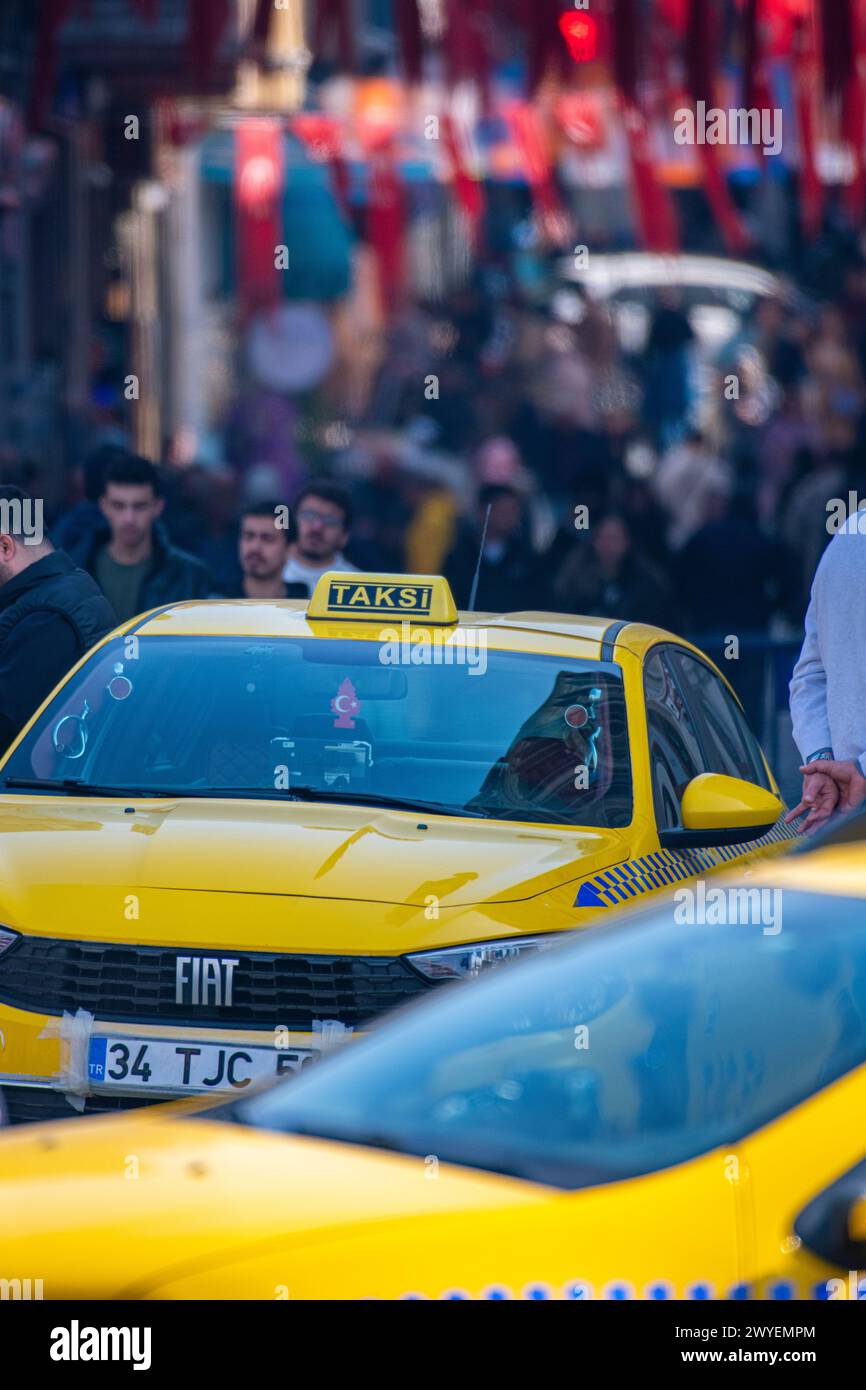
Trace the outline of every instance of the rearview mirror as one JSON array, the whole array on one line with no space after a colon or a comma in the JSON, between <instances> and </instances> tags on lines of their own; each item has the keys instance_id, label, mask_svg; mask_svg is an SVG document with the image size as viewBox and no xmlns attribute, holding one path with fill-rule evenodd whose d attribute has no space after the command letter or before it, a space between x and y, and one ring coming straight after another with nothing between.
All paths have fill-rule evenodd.
<instances>
[{"instance_id":1,"label":"rearview mirror","mask_svg":"<svg viewBox=\"0 0 866 1390\"><path fill-rule=\"evenodd\" d=\"M773 792L745 780L717 773L702 773L687 784L681 800L682 828L661 830L659 834L661 846L668 848L694 848L745 843L758 838L773 827L783 810L782 802Z\"/></svg>"}]
</instances>

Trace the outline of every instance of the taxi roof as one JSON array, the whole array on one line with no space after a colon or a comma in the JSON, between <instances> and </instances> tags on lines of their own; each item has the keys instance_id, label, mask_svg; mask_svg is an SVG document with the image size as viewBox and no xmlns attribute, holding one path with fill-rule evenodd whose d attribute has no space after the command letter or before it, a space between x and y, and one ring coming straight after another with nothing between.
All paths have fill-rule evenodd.
<instances>
[{"instance_id":1,"label":"taxi roof","mask_svg":"<svg viewBox=\"0 0 866 1390\"><path fill-rule=\"evenodd\" d=\"M215 599L183 601L142 614L117 630L142 636L235 636L250 637L329 636L374 641L382 639L383 622L400 623L399 616L385 620L321 622L307 619L308 600ZM526 634L528 650L533 646L531 635L568 639L599 649L606 633L614 626L609 618L529 610L501 613L458 611L457 622L449 630L498 630L518 640L507 643L520 649L519 634ZM680 640L660 629L641 624L626 624L618 645L638 655L650 643L661 639ZM424 627L424 619L410 620L413 629Z\"/></svg>"}]
</instances>

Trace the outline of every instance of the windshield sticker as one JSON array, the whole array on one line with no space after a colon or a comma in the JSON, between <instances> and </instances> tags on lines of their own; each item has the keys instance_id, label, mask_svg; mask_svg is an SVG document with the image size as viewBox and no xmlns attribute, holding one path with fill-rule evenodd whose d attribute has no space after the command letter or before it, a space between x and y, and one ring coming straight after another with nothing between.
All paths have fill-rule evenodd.
<instances>
[{"instance_id":1,"label":"windshield sticker","mask_svg":"<svg viewBox=\"0 0 866 1390\"><path fill-rule=\"evenodd\" d=\"M113 666L114 674L107 687L108 694L116 701L122 701L128 698L133 692L133 685L130 679L123 674L123 664L118 662Z\"/></svg>"},{"instance_id":2,"label":"windshield sticker","mask_svg":"<svg viewBox=\"0 0 866 1390\"><path fill-rule=\"evenodd\" d=\"M352 729L356 727L353 716L358 714L361 708L361 703L357 696L355 688L351 680L347 676L340 684L337 695L330 701L330 707L337 717L333 720L333 727L341 729Z\"/></svg>"},{"instance_id":3,"label":"windshield sticker","mask_svg":"<svg viewBox=\"0 0 866 1390\"><path fill-rule=\"evenodd\" d=\"M582 704L576 704L568 707L565 712L564 717L566 724L571 728L578 729L583 727L586 723L589 717L587 710Z\"/></svg>"}]
</instances>

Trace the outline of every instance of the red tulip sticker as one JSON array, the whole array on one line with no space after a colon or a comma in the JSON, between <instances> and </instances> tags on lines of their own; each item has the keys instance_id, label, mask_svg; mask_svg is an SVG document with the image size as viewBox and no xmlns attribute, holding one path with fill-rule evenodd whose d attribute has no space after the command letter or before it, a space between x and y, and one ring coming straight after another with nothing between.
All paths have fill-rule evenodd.
<instances>
[{"instance_id":1,"label":"red tulip sticker","mask_svg":"<svg viewBox=\"0 0 866 1390\"><path fill-rule=\"evenodd\" d=\"M347 677L340 684L337 695L330 702L331 709L337 716L334 721L334 727L342 729L355 729L355 723L352 717L360 711L361 705L351 680Z\"/></svg>"}]
</instances>

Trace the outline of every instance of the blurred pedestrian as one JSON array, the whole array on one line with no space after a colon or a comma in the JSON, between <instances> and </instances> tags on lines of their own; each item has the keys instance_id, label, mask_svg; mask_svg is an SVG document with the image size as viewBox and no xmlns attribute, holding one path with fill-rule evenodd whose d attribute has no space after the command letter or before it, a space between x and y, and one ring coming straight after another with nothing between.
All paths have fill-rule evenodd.
<instances>
[{"instance_id":1,"label":"blurred pedestrian","mask_svg":"<svg viewBox=\"0 0 866 1390\"><path fill-rule=\"evenodd\" d=\"M761 531L754 514L754 498L748 493L737 493L732 497L724 487L708 495L704 521L673 562L678 591L683 606L686 632L725 669L754 727L762 727L764 715L764 651L771 617L788 599L792 581L790 559L784 547ZM737 647L731 646L730 637L737 638Z\"/></svg>"},{"instance_id":2,"label":"blurred pedestrian","mask_svg":"<svg viewBox=\"0 0 866 1390\"><path fill-rule=\"evenodd\" d=\"M286 584L282 574L289 560L289 527L282 523L288 509L278 502L249 503L242 512L238 550L242 579L236 590L232 591L228 596L263 600L306 597L308 590L304 583Z\"/></svg>"},{"instance_id":3,"label":"blurred pedestrian","mask_svg":"<svg viewBox=\"0 0 866 1390\"><path fill-rule=\"evenodd\" d=\"M646 431L657 450L662 450L682 439L695 398L694 332L677 290L672 287L665 287L659 291L657 306L653 314L643 362L643 418Z\"/></svg>"},{"instance_id":4,"label":"blurred pedestrian","mask_svg":"<svg viewBox=\"0 0 866 1390\"><path fill-rule=\"evenodd\" d=\"M0 749L8 746L49 693L81 656L116 624L111 608L91 577L76 567L64 552L55 550L50 540L39 532L32 533L23 523L26 508L32 501L16 486L0 485Z\"/></svg>"},{"instance_id":5,"label":"blurred pedestrian","mask_svg":"<svg viewBox=\"0 0 866 1390\"><path fill-rule=\"evenodd\" d=\"M94 577L113 608L119 623L149 609L178 600L208 598L214 590L208 568L197 558L172 546L160 522L164 506L159 470L146 459L127 452L111 459L105 470L99 503L105 524L76 551L74 557Z\"/></svg>"},{"instance_id":6,"label":"blurred pedestrian","mask_svg":"<svg viewBox=\"0 0 866 1390\"><path fill-rule=\"evenodd\" d=\"M475 611L507 612L535 608L540 598L540 561L528 541L524 499L516 489L501 484L489 484L481 488L474 523L463 527L444 567L444 573L451 586L458 608L466 608L469 604L488 507L490 511L481 556L478 588L474 606Z\"/></svg>"},{"instance_id":7,"label":"blurred pedestrian","mask_svg":"<svg viewBox=\"0 0 866 1390\"><path fill-rule=\"evenodd\" d=\"M118 444L103 444L90 452L74 475L76 487L80 494L78 500L64 512L52 528L52 539L58 548L74 553L83 546L91 542L96 533L104 526L104 518L99 505L99 500L103 487L105 469L114 458L125 455L126 450Z\"/></svg>"},{"instance_id":8,"label":"blurred pedestrian","mask_svg":"<svg viewBox=\"0 0 866 1390\"><path fill-rule=\"evenodd\" d=\"M554 607L559 611L671 626L673 601L664 577L635 547L630 529L624 516L617 512L609 512L593 522L587 537L577 539L552 583Z\"/></svg>"},{"instance_id":9,"label":"blurred pedestrian","mask_svg":"<svg viewBox=\"0 0 866 1390\"><path fill-rule=\"evenodd\" d=\"M680 550L703 523L710 495L731 490L733 480L729 465L717 458L700 429L690 428L682 441L673 445L664 453L652 478L653 490L671 519L666 538L672 550Z\"/></svg>"},{"instance_id":10,"label":"blurred pedestrian","mask_svg":"<svg viewBox=\"0 0 866 1390\"><path fill-rule=\"evenodd\" d=\"M294 537L289 546L288 555L282 577L288 585L305 586L306 594L311 594L319 578L329 570L347 572L356 568L346 558L342 551L348 542L352 518L351 502L348 493L340 484L327 480L309 484L298 494L293 509Z\"/></svg>"}]
</instances>

